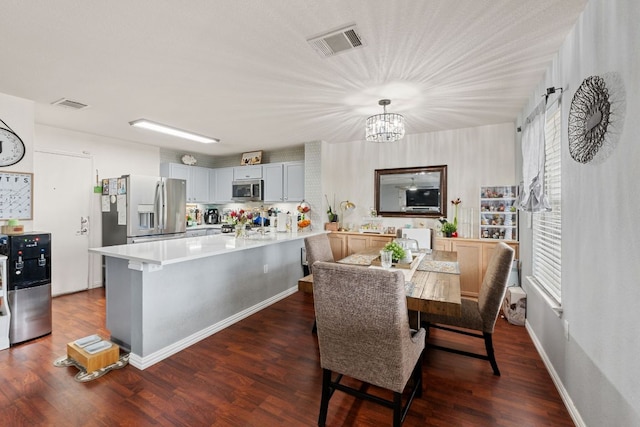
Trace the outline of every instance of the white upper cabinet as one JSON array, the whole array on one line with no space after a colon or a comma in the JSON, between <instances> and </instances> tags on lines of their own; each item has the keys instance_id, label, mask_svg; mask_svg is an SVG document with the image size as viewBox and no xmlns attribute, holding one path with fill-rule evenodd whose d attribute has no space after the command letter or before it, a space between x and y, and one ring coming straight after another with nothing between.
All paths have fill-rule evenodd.
<instances>
[{"instance_id":1,"label":"white upper cabinet","mask_svg":"<svg viewBox=\"0 0 640 427\"><path fill-rule=\"evenodd\" d=\"M259 179L263 177L263 165L248 165L246 166L239 166L233 168L233 179L236 180Z\"/></svg>"},{"instance_id":2,"label":"white upper cabinet","mask_svg":"<svg viewBox=\"0 0 640 427\"><path fill-rule=\"evenodd\" d=\"M304 161L296 161L298 162L275 163L263 165L264 191L264 202L291 202L302 201L304 198Z\"/></svg>"},{"instance_id":3,"label":"white upper cabinet","mask_svg":"<svg viewBox=\"0 0 640 427\"><path fill-rule=\"evenodd\" d=\"M161 176L186 180L187 186L187 203L232 203L232 182L237 180L260 179L264 181L263 193L265 202L296 202L304 200L304 161L220 168L215 169L185 165L177 163L162 163L160 167Z\"/></svg>"},{"instance_id":4,"label":"white upper cabinet","mask_svg":"<svg viewBox=\"0 0 640 427\"><path fill-rule=\"evenodd\" d=\"M189 196L189 182L192 182L192 191L191 195L194 202L208 202L209 198L209 168L195 167L192 166L191 174L187 186L187 193Z\"/></svg>"},{"instance_id":5,"label":"white upper cabinet","mask_svg":"<svg viewBox=\"0 0 640 427\"><path fill-rule=\"evenodd\" d=\"M304 198L304 187L305 183L304 166L304 161L292 162L284 163L284 196L286 201L302 201Z\"/></svg>"},{"instance_id":6,"label":"white upper cabinet","mask_svg":"<svg viewBox=\"0 0 640 427\"><path fill-rule=\"evenodd\" d=\"M209 187L210 191L209 200L212 203L226 203L232 201L232 183L234 179L234 168L232 167L225 168L211 169L209 171Z\"/></svg>"},{"instance_id":7,"label":"white upper cabinet","mask_svg":"<svg viewBox=\"0 0 640 427\"><path fill-rule=\"evenodd\" d=\"M170 178L183 179L187 181L189 180L189 170L190 166L174 163L162 163L160 168L161 176Z\"/></svg>"},{"instance_id":8,"label":"white upper cabinet","mask_svg":"<svg viewBox=\"0 0 640 427\"><path fill-rule=\"evenodd\" d=\"M160 168L161 176L186 180L187 199L186 203L204 202L208 202L209 196L209 169L205 168L174 163L163 163Z\"/></svg>"},{"instance_id":9,"label":"white upper cabinet","mask_svg":"<svg viewBox=\"0 0 640 427\"><path fill-rule=\"evenodd\" d=\"M284 177L283 172L283 163L274 163L272 164L267 164L263 166L264 183L263 194L265 202L283 202L283 181Z\"/></svg>"}]
</instances>

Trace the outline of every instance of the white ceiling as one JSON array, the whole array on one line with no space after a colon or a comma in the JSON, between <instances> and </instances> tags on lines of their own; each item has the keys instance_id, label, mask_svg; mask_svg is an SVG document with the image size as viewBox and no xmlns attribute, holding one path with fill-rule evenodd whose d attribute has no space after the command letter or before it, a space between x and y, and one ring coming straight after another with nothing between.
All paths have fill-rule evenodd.
<instances>
[{"instance_id":1,"label":"white ceiling","mask_svg":"<svg viewBox=\"0 0 640 427\"><path fill-rule=\"evenodd\" d=\"M216 155L282 148L316 140L340 142L363 140L365 117L383 112L376 102L383 97L393 100L387 111L405 115L409 134L514 121L585 5L587 0L242 0L111 0L74 0L34 1L2 0L0 19L0 92L36 101L37 123L174 149ZM305 40L354 22L366 46L327 58L320 57ZM146 118L221 139L221 144L198 144L130 127L128 121ZM63 97L91 105L83 110L72 110L50 104Z\"/></svg>"}]
</instances>

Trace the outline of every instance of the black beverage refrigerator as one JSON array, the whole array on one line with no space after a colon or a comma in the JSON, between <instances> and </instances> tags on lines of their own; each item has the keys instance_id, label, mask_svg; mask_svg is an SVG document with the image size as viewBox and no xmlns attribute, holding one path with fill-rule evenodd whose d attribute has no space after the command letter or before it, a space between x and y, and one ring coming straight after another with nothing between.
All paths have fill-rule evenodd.
<instances>
[{"instance_id":1,"label":"black beverage refrigerator","mask_svg":"<svg viewBox=\"0 0 640 427\"><path fill-rule=\"evenodd\" d=\"M28 232L20 235L0 235L0 254L7 255L7 278L8 302L11 313L9 340L12 345L43 336L52 333L51 288L51 233L35 232Z\"/></svg>"}]
</instances>

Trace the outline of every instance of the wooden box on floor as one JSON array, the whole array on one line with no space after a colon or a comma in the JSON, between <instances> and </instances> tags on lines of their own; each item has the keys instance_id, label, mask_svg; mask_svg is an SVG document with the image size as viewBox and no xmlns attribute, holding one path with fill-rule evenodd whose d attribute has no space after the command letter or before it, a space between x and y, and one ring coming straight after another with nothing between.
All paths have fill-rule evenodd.
<instances>
[{"instance_id":1,"label":"wooden box on floor","mask_svg":"<svg viewBox=\"0 0 640 427\"><path fill-rule=\"evenodd\" d=\"M92 372L110 365L118 361L119 357L119 346L112 343L111 347L98 353L92 354L87 353L84 349L79 347L74 343L72 342L67 344L67 357L73 359L85 368L88 374Z\"/></svg>"}]
</instances>

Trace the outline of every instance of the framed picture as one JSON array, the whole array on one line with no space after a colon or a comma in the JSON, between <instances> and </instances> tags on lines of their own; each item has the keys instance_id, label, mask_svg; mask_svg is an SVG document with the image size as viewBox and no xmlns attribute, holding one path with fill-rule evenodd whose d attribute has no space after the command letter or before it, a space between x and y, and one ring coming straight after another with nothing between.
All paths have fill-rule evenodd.
<instances>
[{"instance_id":1,"label":"framed picture","mask_svg":"<svg viewBox=\"0 0 640 427\"><path fill-rule=\"evenodd\" d=\"M0 172L0 219L20 219L29 220L33 219L33 173L25 172Z\"/></svg>"},{"instance_id":2,"label":"framed picture","mask_svg":"<svg viewBox=\"0 0 640 427\"><path fill-rule=\"evenodd\" d=\"M386 234L396 234L396 227L389 226L391 227L387 227L386 232Z\"/></svg>"},{"instance_id":3,"label":"framed picture","mask_svg":"<svg viewBox=\"0 0 640 427\"><path fill-rule=\"evenodd\" d=\"M253 151L255 152L251 152L243 153L241 161L241 165L256 165L261 163L262 153L262 151Z\"/></svg>"}]
</instances>

